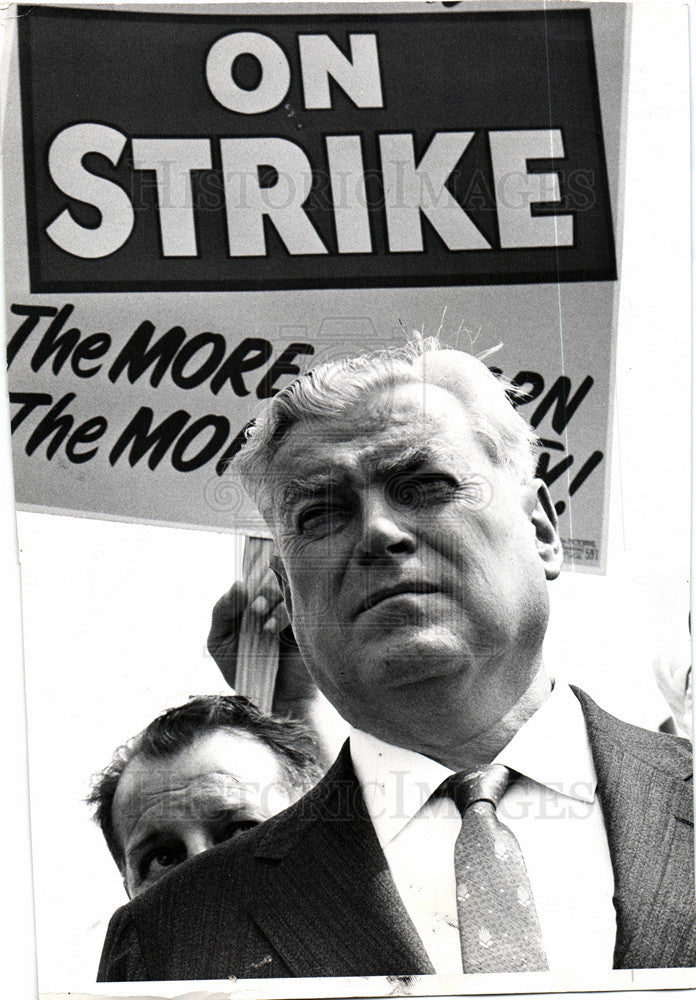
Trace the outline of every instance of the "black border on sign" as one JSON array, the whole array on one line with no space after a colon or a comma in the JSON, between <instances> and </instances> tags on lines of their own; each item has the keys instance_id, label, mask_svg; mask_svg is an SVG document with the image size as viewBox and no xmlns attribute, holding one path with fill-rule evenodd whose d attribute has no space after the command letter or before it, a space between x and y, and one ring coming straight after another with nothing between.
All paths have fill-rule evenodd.
<instances>
[{"instance_id":1,"label":"black border on sign","mask_svg":"<svg viewBox=\"0 0 696 1000\"><path fill-rule=\"evenodd\" d=\"M222 280L171 279L121 281L93 279L88 281L44 279L40 275L41 261L35 205L28 193L36 189L37 179L33 153L35 148L31 94L31 16L110 21L155 22L164 17L170 21L229 24L231 19L241 19L252 24L269 23L275 16L287 21L307 20L307 14L264 14L242 15L232 10L226 14L118 11L86 8L35 7L23 4L17 7L19 62L24 162L24 182L30 293L227 292L363 288L367 289L572 283L616 280L618 276L614 225L609 186L590 8L541 10L473 11L372 14L368 11L311 15L315 25L334 25L338 16L343 21L363 21L367 15L376 22L395 24L421 19L443 23L462 12L469 18L496 20L537 21L549 18L580 20L585 30L588 54L588 70L594 84L592 97L595 120L599 123L598 150L604 169L600 181L607 207L610 263L604 268L591 271L578 267L561 268L558 260L559 248L544 248L556 253L556 279L549 277L548 271L503 271L492 274L427 275L420 277L353 277ZM528 253L531 248L506 248L505 253Z\"/></svg>"}]
</instances>

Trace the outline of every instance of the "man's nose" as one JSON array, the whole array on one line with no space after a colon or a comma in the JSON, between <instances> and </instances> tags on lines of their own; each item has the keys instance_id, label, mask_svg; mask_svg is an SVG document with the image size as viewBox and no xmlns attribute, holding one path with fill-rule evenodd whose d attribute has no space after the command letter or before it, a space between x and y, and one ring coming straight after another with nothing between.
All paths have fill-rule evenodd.
<instances>
[{"instance_id":1,"label":"man's nose","mask_svg":"<svg viewBox=\"0 0 696 1000\"><path fill-rule=\"evenodd\" d=\"M360 551L361 556L367 559L413 553L416 547L416 538L408 519L408 514L390 503L382 490L375 488L367 491L362 497Z\"/></svg>"}]
</instances>

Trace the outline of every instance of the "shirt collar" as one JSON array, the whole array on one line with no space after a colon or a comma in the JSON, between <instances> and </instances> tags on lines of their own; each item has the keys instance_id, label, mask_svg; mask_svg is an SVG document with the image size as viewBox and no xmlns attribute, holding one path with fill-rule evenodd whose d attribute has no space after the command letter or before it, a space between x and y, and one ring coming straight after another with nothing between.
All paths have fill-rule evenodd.
<instances>
[{"instance_id":1,"label":"shirt collar","mask_svg":"<svg viewBox=\"0 0 696 1000\"><path fill-rule=\"evenodd\" d=\"M567 684L556 683L549 697L539 709L520 729L495 760L554 792L585 802L594 802L597 780L581 707ZM351 757L375 831L382 846L392 841L424 805L432 794L453 771L438 762L419 753L389 744L365 732L352 728L350 738Z\"/></svg>"},{"instance_id":2,"label":"shirt collar","mask_svg":"<svg viewBox=\"0 0 696 1000\"><path fill-rule=\"evenodd\" d=\"M350 750L354 768L360 784L369 814L381 845L389 843L416 814L445 779L454 772L438 762L416 752L387 743L365 732L352 728L350 736Z\"/></svg>"},{"instance_id":3,"label":"shirt collar","mask_svg":"<svg viewBox=\"0 0 696 1000\"><path fill-rule=\"evenodd\" d=\"M581 706L568 685L556 683L549 697L536 712L521 728L497 756L496 761L554 792L588 803L595 800L597 778Z\"/></svg>"}]
</instances>

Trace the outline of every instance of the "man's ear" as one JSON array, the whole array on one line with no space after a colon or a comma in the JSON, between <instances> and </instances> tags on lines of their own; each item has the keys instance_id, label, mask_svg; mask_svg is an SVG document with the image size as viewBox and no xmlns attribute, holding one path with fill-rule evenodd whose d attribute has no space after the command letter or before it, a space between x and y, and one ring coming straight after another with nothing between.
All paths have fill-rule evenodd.
<instances>
[{"instance_id":1,"label":"man's ear","mask_svg":"<svg viewBox=\"0 0 696 1000\"><path fill-rule=\"evenodd\" d=\"M558 530L558 520L556 511L550 497L546 484L540 479L536 479L529 484L528 509L530 519L535 531L537 551L544 567L547 580L552 580L557 578L561 570L563 559L563 554L561 542Z\"/></svg>"},{"instance_id":2,"label":"man's ear","mask_svg":"<svg viewBox=\"0 0 696 1000\"><path fill-rule=\"evenodd\" d=\"M278 551L274 548L269 560L269 565L275 576L283 597L289 619L292 624L292 601L289 582L286 569Z\"/></svg>"}]
</instances>

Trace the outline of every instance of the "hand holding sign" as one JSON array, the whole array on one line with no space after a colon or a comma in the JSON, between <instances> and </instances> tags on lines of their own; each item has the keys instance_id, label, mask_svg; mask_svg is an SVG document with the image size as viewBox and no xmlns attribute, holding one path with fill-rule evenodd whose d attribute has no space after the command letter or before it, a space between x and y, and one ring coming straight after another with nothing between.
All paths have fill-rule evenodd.
<instances>
[{"instance_id":1,"label":"hand holding sign","mask_svg":"<svg viewBox=\"0 0 696 1000\"><path fill-rule=\"evenodd\" d=\"M213 609L207 647L228 684L240 693L254 697L252 692L240 687L242 672L255 677L254 688L262 689L262 678L277 671L268 705L259 705L262 709L308 721L312 704L316 695L316 688L308 673L294 639L280 591L270 568L266 568L257 582L252 574L248 574L245 581L237 581L216 603ZM246 658L251 647L255 656L242 668L240 660ZM271 662L272 656L277 656L277 665ZM278 637L277 643L265 642ZM274 646L272 651L266 650L266 646Z\"/></svg>"},{"instance_id":2,"label":"hand holding sign","mask_svg":"<svg viewBox=\"0 0 696 1000\"><path fill-rule=\"evenodd\" d=\"M230 687L235 687L239 638L242 619L245 614L254 622L259 633L264 631L274 636L288 624L284 604L270 568L257 590L252 593L244 581L236 581L232 586L216 603L213 609L207 643L207 648Z\"/></svg>"}]
</instances>

